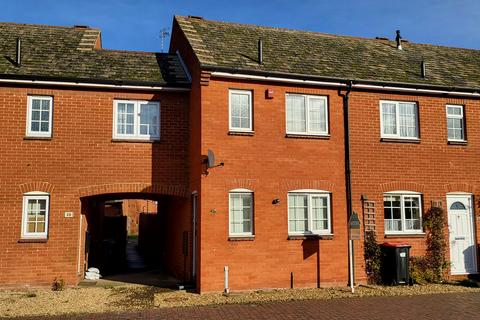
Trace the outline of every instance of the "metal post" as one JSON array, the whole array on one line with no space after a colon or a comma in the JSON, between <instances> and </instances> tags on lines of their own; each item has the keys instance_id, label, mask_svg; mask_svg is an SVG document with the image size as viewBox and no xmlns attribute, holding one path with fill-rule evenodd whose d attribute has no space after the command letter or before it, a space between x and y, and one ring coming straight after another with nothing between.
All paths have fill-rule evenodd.
<instances>
[{"instance_id":1,"label":"metal post","mask_svg":"<svg viewBox=\"0 0 480 320\"><path fill-rule=\"evenodd\" d=\"M228 294L229 292L228 275L229 270L228 266L225 266L224 269L224 293Z\"/></svg>"},{"instance_id":2,"label":"metal post","mask_svg":"<svg viewBox=\"0 0 480 320\"><path fill-rule=\"evenodd\" d=\"M351 293L354 293L355 289L354 288L354 264L353 260L354 252L354 245L353 240L349 239L349 275L350 283Z\"/></svg>"}]
</instances>

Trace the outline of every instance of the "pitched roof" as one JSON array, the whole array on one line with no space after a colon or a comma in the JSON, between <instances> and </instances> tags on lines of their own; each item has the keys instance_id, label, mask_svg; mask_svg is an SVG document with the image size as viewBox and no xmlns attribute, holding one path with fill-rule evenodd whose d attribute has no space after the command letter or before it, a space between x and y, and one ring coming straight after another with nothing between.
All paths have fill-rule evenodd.
<instances>
[{"instance_id":1,"label":"pitched roof","mask_svg":"<svg viewBox=\"0 0 480 320\"><path fill-rule=\"evenodd\" d=\"M480 85L480 50L465 49L406 42L402 43L403 50L398 50L394 41L341 36L312 32L274 28L251 25L205 20L200 18L176 16L176 20L188 39L198 58L201 66L206 69L217 70L231 70L235 72L267 74L276 73L294 77L312 77L373 82L408 84L416 86L430 86L478 89ZM263 40L263 65L258 63L258 39ZM421 77L421 63L423 59L426 63L426 78Z\"/></svg>"},{"instance_id":2,"label":"pitched roof","mask_svg":"<svg viewBox=\"0 0 480 320\"><path fill-rule=\"evenodd\" d=\"M60 80L65 79L105 83L168 86L189 86L189 81L177 56L163 53L106 50L100 48L100 30L86 27L56 27L41 25L34 25L7 23L0 23L0 76L5 77L39 78ZM21 65L17 66L15 62L16 56L16 37L21 38Z\"/></svg>"}]
</instances>

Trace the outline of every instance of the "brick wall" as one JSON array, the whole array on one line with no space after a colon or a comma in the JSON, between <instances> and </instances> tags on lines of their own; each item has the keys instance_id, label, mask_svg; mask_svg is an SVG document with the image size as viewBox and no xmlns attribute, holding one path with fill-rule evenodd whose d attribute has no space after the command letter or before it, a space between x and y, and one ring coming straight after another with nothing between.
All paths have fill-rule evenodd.
<instances>
[{"instance_id":1,"label":"brick wall","mask_svg":"<svg viewBox=\"0 0 480 320\"><path fill-rule=\"evenodd\" d=\"M189 137L188 146L188 155L189 189L191 193L196 192L197 196L197 207L200 212L202 198L199 196L202 190L201 177L204 167L203 163L204 157L201 147L201 142L202 136L201 129L203 125L201 119L209 116L202 113L202 87L201 83L202 75L202 71L198 65L198 61L190 45L178 25L174 18L171 40L169 48L171 54L179 53L187 67L192 79L189 103L188 130ZM202 288L202 278L198 276L202 271L202 266L199 262L202 258L202 253L199 242L202 225L202 216L198 213L196 228L197 235L196 240L197 246L193 249L193 232L190 241L190 252L196 249L196 277L195 277L197 288Z\"/></svg>"},{"instance_id":2,"label":"brick wall","mask_svg":"<svg viewBox=\"0 0 480 320\"><path fill-rule=\"evenodd\" d=\"M188 94L178 93L164 93L158 94L134 92L79 90L2 86L0 90L0 121L3 133L0 139L0 151L2 158L0 165L0 232L2 236L0 240L0 285L27 284L31 285L50 284L54 277L62 277L69 285L77 282L77 269L79 265L79 253L81 270L83 265L84 239L79 240L79 215L81 211L80 197L106 193L129 192L142 192L160 194L186 194L188 175L186 160L188 133ZM154 143L112 142L113 98L130 99L158 100L161 104L161 141ZM22 197L24 192L37 190L50 192L50 214L49 237L47 243L19 243L22 212ZM54 96L52 140L25 140L27 98L29 94ZM73 211L73 218L64 218L64 211Z\"/></svg>"},{"instance_id":3,"label":"brick wall","mask_svg":"<svg viewBox=\"0 0 480 320\"><path fill-rule=\"evenodd\" d=\"M294 273L295 287L315 287L318 280L321 286L347 285L347 249L344 162L343 103L336 90L302 88L298 87L236 81L225 81L212 77L208 86L202 86L202 154L206 154L208 149L214 150L218 162L223 161L225 166L211 169L209 175L202 178L201 210L201 265L202 291L223 290L223 267L230 266L230 289L235 290L261 288L290 287L290 272ZM331 192L334 237L330 240L288 240L287 192L296 189L323 189ZM330 139L285 138L285 95L288 91L328 96L330 120ZM255 237L253 241L228 241L228 191L236 188L245 188L254 191L254 223ZM254 136L233 136L228 134L228 88L253 90ZM274 99L265 98L265 89L274 89ZM274 198L281 199L278 205L271 204Z\"/></svg>"},{"instance_id":4,"label":"brick wall","mask_svg":"<svg viewBox=\"0 0 480 320\"><path fill-rule=\"evenodd\" d=\"M383 204L383 193L396 190L418 191L422 194L424 214L431 206L431 201L441 201L446 210L446 192L466 192L474 194L474 199L478 198L480 181L478 166L480 146L480 133L479 129L480 116L477 111L480 106L479 100L382 93L353 91L351 95L351 142L353 197L354 210L361 212L361 194L376 202L378 242L406 242L412 245L412 255L423 255L425 248L425 237L416 238L410 237L384 237ZM420 143L380 142L380 100L414 101L418 103L420 126ZM447 145L446 111L445 104L460 104L464 106L468 144L464 145ZM478 231L480 218L478 214L478 201L474 200L475 219Z\"/></svg>"},{"instance_id":5,"label":"brick wall","mask_svg":"<svg viewBox=\"0 0 480 320\"><path fill-rule=\"evenodd\" d=\"M149 200L128 199L123 201L122 205L123 211L123 215L127 215L127 225L128 235L138 235L139 217L140 213L157 213L157 202Z\"/></svg>"}]
</instances>

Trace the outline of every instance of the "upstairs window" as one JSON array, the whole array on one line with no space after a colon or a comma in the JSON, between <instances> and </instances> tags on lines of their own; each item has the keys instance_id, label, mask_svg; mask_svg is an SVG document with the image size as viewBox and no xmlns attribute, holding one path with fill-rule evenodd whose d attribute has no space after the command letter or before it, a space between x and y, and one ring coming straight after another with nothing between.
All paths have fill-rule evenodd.
<instances>
[{"instance_id":1,"label":"upstairs window","mask_svg":"<svg viewBox=\"0 0 480 320\"><path fill-rule=\"evenodd\" d=\"M416 103L412 102L380 101L381 117L381 136L385 138L417 139L419 138L418 118L418 108Z\"/></svg>"},{"instance_id":2,"label":"upstairs window","mask_svg":"<svg viewBox=\"0 0 480 320\"><path fill-rule=\"evenodd\" d=\"M386 234L405 233L422 233L422 219L421 196L418 194L410 194L406 192L393 192L391 193L384 194L384 214L385 232Z\"/></svg>"},{"instance_id":3,"label":"upstairs window","mask_svg":"<svg viewBox=\"0 0 480 320\"><path fill-rule=\"evenodd\" d=\"M47 238L48 230L49 206L49 194L42 192L29 192L24 195L23 200L22 230L21 238L32 238L39 239L37 238L45 239Z\"/></svg>"},{"instance_id":4,"label":"upstairs window","mask_svg":"<svg viewBox=\"0 0 480 320\"><path fill-rule=\"evenodd\" d=\"M311 95L287 94L286 97L286 128L287 134L316 135L328 135L328 116L327 97Z\"/></svg>"},{"instance_id":5,"label":"upstairs window","mask_svg":"<svg viewBox=\"0 0 480 320\"><path fill-rule=\"evenodd\" d=\"M464 114L462 105L447 105L446 108L447 123L448 137L448 141L465 141L464 124Z\"/></svg>"},{"instance_id":6,"label":"upstairs window","mask_svg":"<svg viewBox=\"0 0 480 320\"><path fill-rule=\"evenodd\" d=\"M52 112L53 98L45 96L29 96L28 99L27 127L27 137L37 137L50 138L52 133Z\"/></svg>"},{"instance_id":7,"label":"upstairs window","mask_svg":"<svg viewBox=\"0 0 480 320\"><path fill-rule=\"evenodd\" d=\"M319 190L296 190L288 193L288 233L292 235L325 234L331 234L330 194Z\"/></svg>"},{"instance_id":8,"label":"upstairs window","mask_svg":"<svg viewBox=\"0 0 480 320\"><path fill-rule=\"evenodd\" d=\"M250 190L244 189L235 189L230 191L229 196L229 236L253 236L253 194Z\"/></svg>"},{"instance_id":9,"label":"upstairs window","mask_svg":"<svg viewBox=\"0 0 480 320\"><path fill-rule=\"evenodd\" d=\"M160 106L159 102L147 101L119 100L114 101L114 130L113 139L120 139L147 140L158 140L160 137Z\"/></svg>"},{"instance_id":10,"label":"upstairs window","mask_svg":"<svg viewBox=\"0 0 480 320\"><path fill-rule=\"evenodd\" d=\"M249 132L253 131L252 110L252 92L245 90L229 90L229 130L232 131Z\"/></svg>"}]
</instances>

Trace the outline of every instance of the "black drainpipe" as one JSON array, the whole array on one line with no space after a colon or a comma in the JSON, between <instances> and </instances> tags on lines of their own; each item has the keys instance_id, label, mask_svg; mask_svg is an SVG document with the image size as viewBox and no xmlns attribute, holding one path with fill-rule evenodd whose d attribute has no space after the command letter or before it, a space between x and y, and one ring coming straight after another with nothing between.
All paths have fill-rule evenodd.
<instances>
[{"instance_id":1,"label":"black drainpipe","mask_svg":"<svg viewBox=\"0 0 480 320\"><path fill-rule=\"evenodd\" d=\"M338 93L343 99L344 123L344 137L345 159L345 177L346 185L347 225L348 229L348 221L352 213L352 201L351 180L350 157L350 145L349 122L349 96L352 89L352 81L348 81L345 93L342 93L341 88ZM349 282L353 281L349 278ZM350 258L350 251L349 253L349 260ZM352 259L353 261L353 254ZM350 272L349 275L350 278Z\"/></svg>"}]
</instances>

